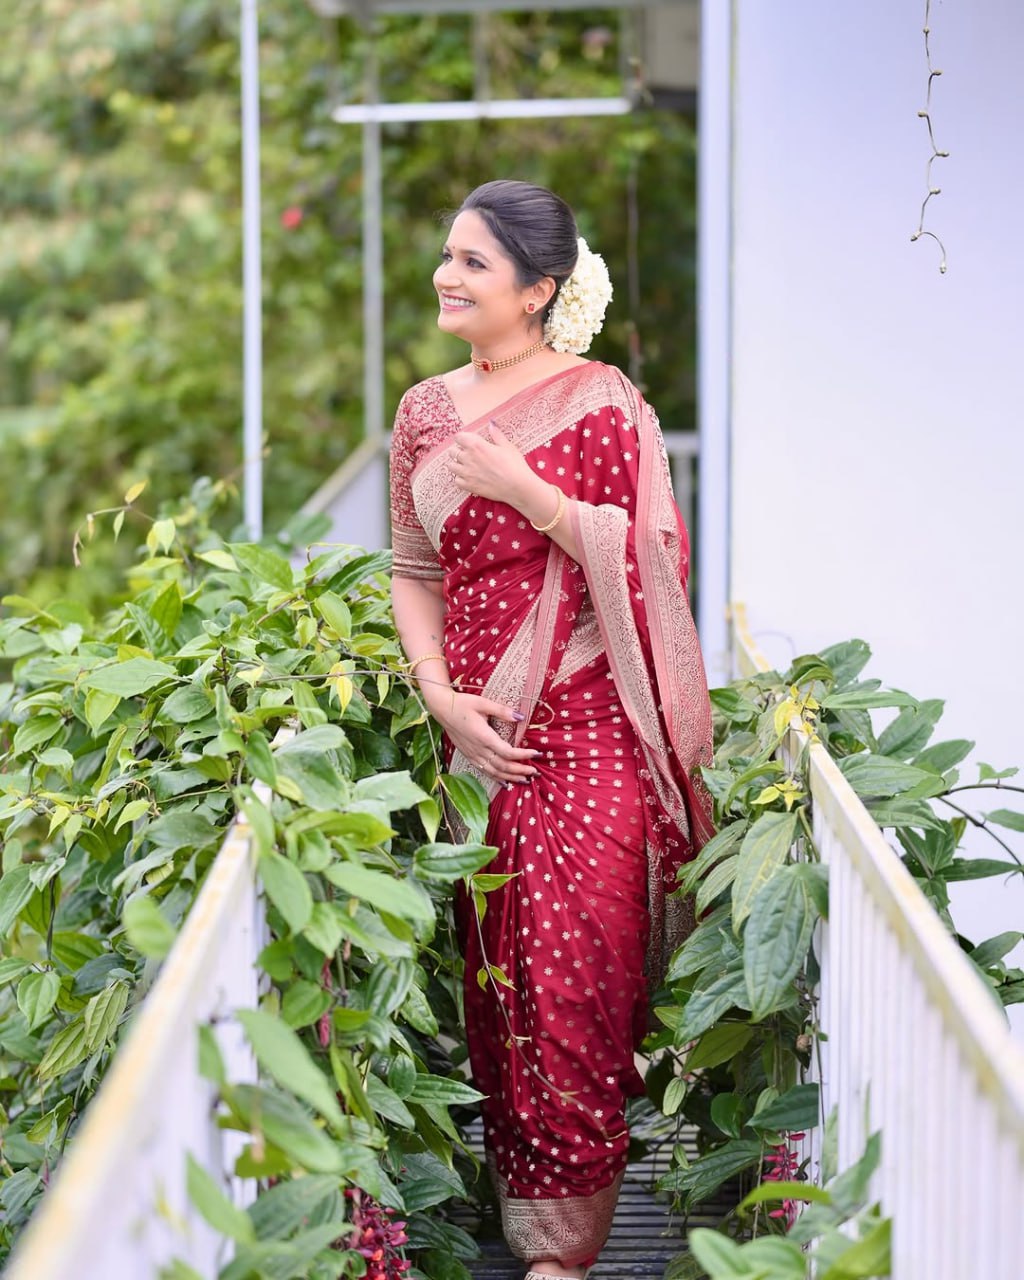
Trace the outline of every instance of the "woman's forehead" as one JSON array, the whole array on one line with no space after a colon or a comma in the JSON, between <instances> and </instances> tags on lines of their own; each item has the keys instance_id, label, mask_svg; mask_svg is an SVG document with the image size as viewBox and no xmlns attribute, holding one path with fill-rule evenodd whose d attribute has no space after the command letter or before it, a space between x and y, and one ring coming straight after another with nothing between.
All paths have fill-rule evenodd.
<instances>
[{"instance_id":1,"label":"woman's forehead","mask_svg":"<svg viewBox=\"0 0 1024 1280\"><path fill-rule=\"evenodd\" d=\"M447 236L446 242L449 249L465 253L491 257L504 257L500 244L492 234L483 218L473 210L467 210L458 214L452 223Z\"/></svg>"}]
</instances>

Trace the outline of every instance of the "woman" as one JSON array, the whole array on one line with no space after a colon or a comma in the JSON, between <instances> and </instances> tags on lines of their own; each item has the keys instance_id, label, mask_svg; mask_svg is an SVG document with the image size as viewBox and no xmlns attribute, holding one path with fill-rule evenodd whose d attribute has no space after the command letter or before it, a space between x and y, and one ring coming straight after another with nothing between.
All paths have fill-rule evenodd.
<instances>
[{"instance_id":1,"label":"woman","mask_svg":"<svg viewBox=\"0 0 1024 1280\"><path fill-rule=\"evenodd\" d=\"M579 358L600 326L611 290L604 264L578 237L573 213L553 192L524 183L496 180L474 190L452 221L433 282L439 298L438 325L471 345L468 365L412 387L398 407L392 452L393 600L397 630L426 704L444 730L452 770L474 773L491 795L488 839L500 852L487 870L512 877L489 898L483 920L463 899L458 920L466 958L466 1018L474 1080L484 1094L485 1139L510 1248L530 1266L528 1277L584 1277L606 1241L627 1155L626 1101L644 1090L633 1057L646 1023L646 985L679 938L678 901L666 898L679 868L711 834L710 807L698 767L710 762L710 713L702 661L685 593L689 542L671 490L657 419L625 377L612 367Z\"/></svg>"}]
</instances>

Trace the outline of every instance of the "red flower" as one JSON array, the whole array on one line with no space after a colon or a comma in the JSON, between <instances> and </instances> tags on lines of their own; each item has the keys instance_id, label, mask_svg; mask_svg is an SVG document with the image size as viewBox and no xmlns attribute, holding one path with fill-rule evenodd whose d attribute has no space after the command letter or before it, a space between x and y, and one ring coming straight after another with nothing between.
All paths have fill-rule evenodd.
<instances>
[{"instance_id":1,"label":"red flower","mask_svg":"<svg viewBox=\"0 0 1024 1280\"><path fill-rule=\"evenodd\" d=\"M347 1243L339 1239L335 1247L355 1249L368 1263L364 1280L398 1280L412 1266L409 1261L402 1258L399 1251L408 1241L404 1221L393 1221L394 1210L382 1206L362 1190L350 1188L344 1193L353 1203L352 1221L353 1232Z\"/></svg>"},{"instance_id":2,"label":"red flower","mask_svg":"<svg viewBox=\"0 0 1024 1280\"><path fill-rule=\"evenodd\" d=\"M288 230L293 230L301 224L304 218L304 212L301 207L292 205L284 209L280 217L281 225Z\"/></svg>"},{"instance_id":3,"label":"red flower","mask_svg":"<svg viewBox=\"0 0 1024 1280\"><path fill-rule=\"evenodd\" d=\"M795 1180L799 1177L800 1155L788 1146L788 1142L802 1140L806 1135L802 1132L788 1134L783 1142L775 1145L765 1156L764 1163L766 1167L763 1177L763 1182L778 1182ZM799 1206L797 1201L790 1199L784 1199L780 1208L770 1211L768 1216L775 1219L785 1219L787 1228L792 1226L797 1217Z\"/></svg>"}]
</instances>

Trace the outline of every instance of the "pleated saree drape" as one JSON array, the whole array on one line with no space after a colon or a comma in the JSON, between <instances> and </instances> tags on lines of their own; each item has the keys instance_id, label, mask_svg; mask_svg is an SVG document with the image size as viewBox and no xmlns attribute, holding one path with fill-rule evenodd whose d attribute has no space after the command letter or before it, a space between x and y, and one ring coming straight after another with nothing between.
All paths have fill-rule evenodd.
<instances>
[{"instance_id":1,"label":"pleated saree drape","mask_svg":"<svg viewBox=\"0 0 1024 1280\"><path fill-rule=\"evenodd\" d=\"M488 869L515 877L491 895L482 921L467 901L460 902L459 926L466 959L466 1020L474 1079L482 1092L486 1142L510 1247L527 1262L554 1259L566 1266L590 1264L606 1240L626 1159L625 1102L643 1089L633 1055L646 1024L646 992L685 929L681 904L670 894L679 868L711 835L710 803L698 769L710 761L711 722L703 664L686 594L689 542L674 500L658 420L626 378L607 365L590 361L528 388L476 423L462 424L441 378L430 379L405 394L396 422L392 458L394 572L443 579L446 658L457 687L505 702L525 713L523 724L496 726L502 734L541 751L536 778L507 789L478 774L491 797L488 839L500 851ZM454 486L447 463L451 437L459 429L484 431L493 419L539 474L564 490L580 557L576 562L507 504L466 495ZM456 751L451 770L474 771Z\"/></svg>"}]
</instances>

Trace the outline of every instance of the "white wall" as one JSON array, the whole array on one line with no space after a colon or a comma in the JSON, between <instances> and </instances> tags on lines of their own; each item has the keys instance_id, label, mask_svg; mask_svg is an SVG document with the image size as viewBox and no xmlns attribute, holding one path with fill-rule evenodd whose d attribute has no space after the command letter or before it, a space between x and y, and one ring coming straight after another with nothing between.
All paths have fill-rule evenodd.
<instances>
[{"instance_id":1,"label":"white wall","mask_svg":"<svg viewBox=\"0 0 1024 1280\"><path fill-rule=\"evenodd\" d=\"M945 72L933 85L932 112L938 145L952 153L932 169L942 193L930 203L926 221L945 241L950 269L940 276L935 241L910 242L925 191L927 129L916 112L925 105L924 0L735 0L730 595L748 604L753 629L773 662L855 634L869 641L876 655L868 672L922 697L947 697L941 736L974 738L977 759L1024 766L1024 682L1020 638L1024 623L1024 164L1024 5L1018 0L934 0L931 17L933 65ZM990 881L964 888L954 905L958 924L975 938L1024 925L1024 889ZM985 839L970 848L997 857Z\"/></svg>"}]
</instances>

